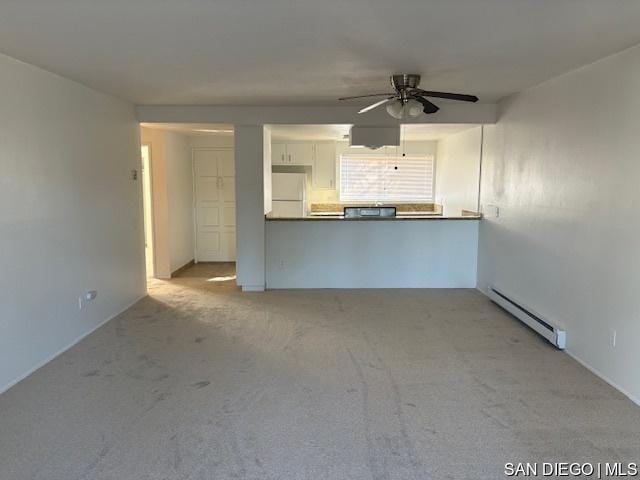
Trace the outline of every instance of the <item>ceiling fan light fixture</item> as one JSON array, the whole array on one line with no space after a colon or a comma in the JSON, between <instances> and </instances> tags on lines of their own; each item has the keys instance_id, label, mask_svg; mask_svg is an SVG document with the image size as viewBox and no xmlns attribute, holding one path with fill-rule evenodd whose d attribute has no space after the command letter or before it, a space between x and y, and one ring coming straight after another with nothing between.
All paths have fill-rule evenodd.
<instances>
[{"instance_id":1,"label":"ceiling fan light fixture","mask_svg":"<svg viewBox=\"0 0 640 480\"><path fill-rule=\"evenodd\" d=\"M421 115L423 111L423 107L421 103L414 99L410 99L404 103L399 99L389 103L386 107L388 114L397 119L403 119L409 117L417 117Z\"/></svg>"},{"instance_id":2,"label":"ceiling fan light fixture","mask_svg":"<svg viewBox=\"0 0 640 480\"><path fill-rule=\"evenodd\" d=\"M393 117L397 119L402 119L405 115L405 111L403 103L399 100L395 100L389 103L386 107L387 113Z\"/></svg>"},{"instance_id":3,"label":"ceiling fan light fixture","mask_svg":"<svg viewBox=\"0 0 640 480\"><path fill-rule=\"evenodd\" d=\"M423 112L423 107L421 103L414 99L411 99L405 104L404 109L406 113L408 113L408 117L416 117L420 116Z\"/></svg>"}]
</instances>

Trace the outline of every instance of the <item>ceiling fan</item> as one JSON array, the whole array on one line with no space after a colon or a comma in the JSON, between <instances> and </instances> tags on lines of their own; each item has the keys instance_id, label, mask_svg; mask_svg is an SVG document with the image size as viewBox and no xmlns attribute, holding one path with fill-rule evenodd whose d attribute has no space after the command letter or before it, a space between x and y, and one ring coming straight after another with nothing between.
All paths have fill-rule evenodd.
<instances>
[{"instance_id":1,"label":"ceiling fan","mask_svg":"<svg viewBox=\"0 0 640 480\"><path fill-rule=\"evenodd\" d=\"M421 113L430 114L438 111L439 107L428 100L424 97L440 98L468 102L478 102L478 97L471 95L453 93L430 91L426 91L418 88L421 76L417 74L398 74L390 76L391 84L396 92L344 97L338 100L348 100L371 97L387 97L362 109L357 113L361 114L367 112L387 103L386 109L389 114L395 118L400 119L408 117L418 117Z\"/></svg>"}]
</instances>

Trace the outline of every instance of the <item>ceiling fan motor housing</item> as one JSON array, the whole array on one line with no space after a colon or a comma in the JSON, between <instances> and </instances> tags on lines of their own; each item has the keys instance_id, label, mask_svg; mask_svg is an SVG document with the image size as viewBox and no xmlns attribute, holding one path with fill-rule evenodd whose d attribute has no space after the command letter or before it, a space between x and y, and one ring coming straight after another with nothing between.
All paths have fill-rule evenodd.
<instances>
[{"instance_id":1,"label":"ceiling fan motor housing","mask_svg":"<svg viewBox=\"0 0 640 480\"><path fill-rule=\"evenodd\" d=\"M391 76L391 84L397 91L401 91L407 89L413 89L417 88L420 82L421 75L417 74L397 74Z\"/></svg>"}]
</instances>

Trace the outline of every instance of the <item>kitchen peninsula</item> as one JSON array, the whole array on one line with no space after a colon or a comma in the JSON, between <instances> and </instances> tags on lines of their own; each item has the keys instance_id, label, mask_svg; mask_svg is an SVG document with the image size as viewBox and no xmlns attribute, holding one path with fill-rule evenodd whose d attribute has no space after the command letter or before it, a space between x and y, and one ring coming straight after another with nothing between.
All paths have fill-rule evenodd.
<instances>
[{"instance_id":1,"label":"kitchen peninsula","mask_svg":"<svg viewBox=\"0 0 640 480\"><path fill-rule=\"evenodd\" d=\"M476 284L478 235L481 216L478 211L480 152L480 127L468 126L435 127L427 125L405 126L402 145L372 149L351 145L342 138L350 130L337 126L272 126L272 133L278 138L272 142L272 194L265 218L265 253L266 287L271 289L290 288L474 288Z\"/></svg>"},{"instance_id":2,"label":"kitchen peninsula","mask_svg":"<svg viewBox=\"0 0 640 480\"><path fill-rule=\"evenodd\" d=\"M405 214L389 217L346 218L342 215L310 215L305 217L280 219L266 217L266 288L473 288L476 282L478 229L481 216L475 212L461 213L460 216Z\"/></svg>"}]
</instances>

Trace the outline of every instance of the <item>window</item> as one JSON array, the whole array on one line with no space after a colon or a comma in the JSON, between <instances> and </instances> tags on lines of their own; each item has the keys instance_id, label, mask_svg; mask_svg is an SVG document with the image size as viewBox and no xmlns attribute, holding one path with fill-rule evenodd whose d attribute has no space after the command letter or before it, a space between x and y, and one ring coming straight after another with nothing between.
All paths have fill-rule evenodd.
<instances>
[{"instance_id":1,"label":"window","mask_svg":"<svg viewBox=\"0 0 640 480\"><path fill-rule=\"evenodd\" d=\"M384 156L383 155L349 154L341 156L340 169L340 200L354 202L383 202L396 201L419 202L433 202L434 158L430 155Z\"/></svg>"}]
</instances>

